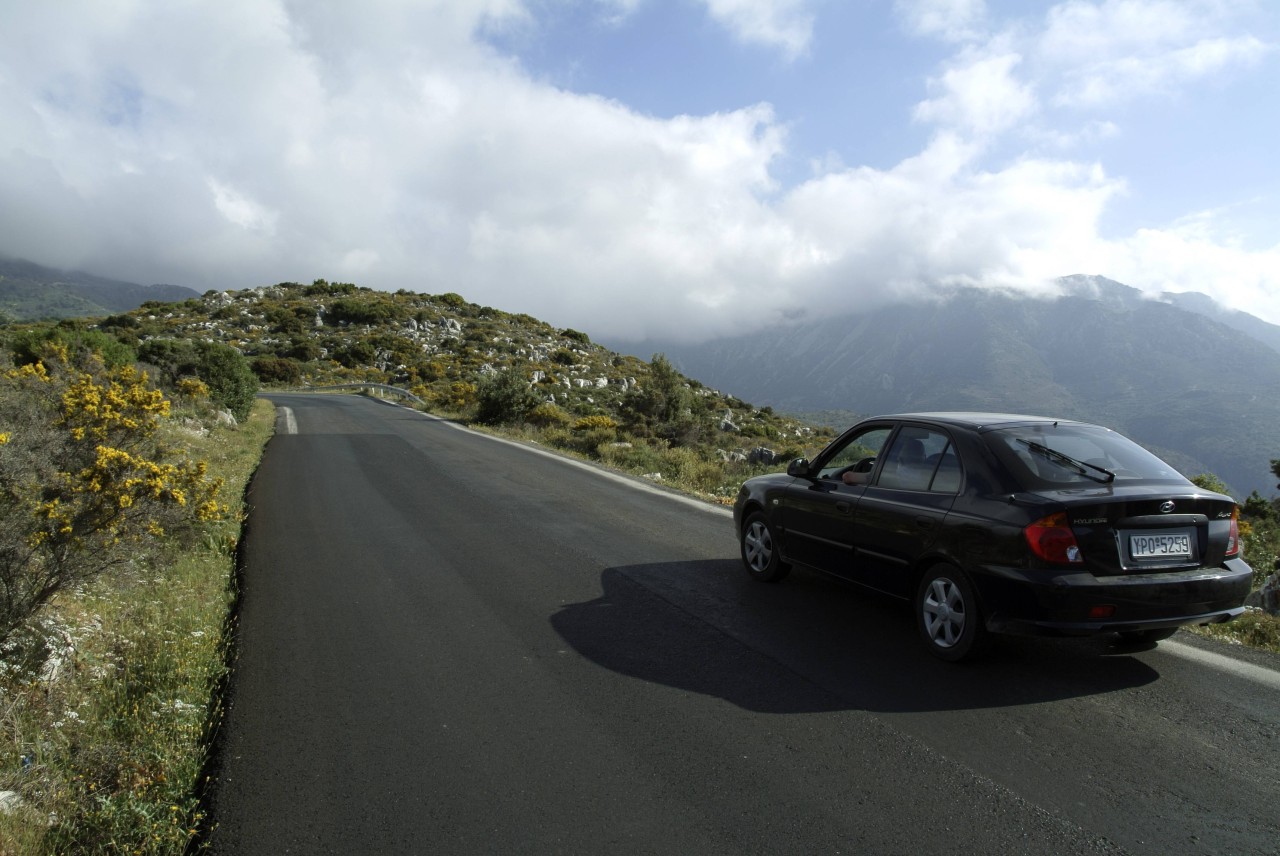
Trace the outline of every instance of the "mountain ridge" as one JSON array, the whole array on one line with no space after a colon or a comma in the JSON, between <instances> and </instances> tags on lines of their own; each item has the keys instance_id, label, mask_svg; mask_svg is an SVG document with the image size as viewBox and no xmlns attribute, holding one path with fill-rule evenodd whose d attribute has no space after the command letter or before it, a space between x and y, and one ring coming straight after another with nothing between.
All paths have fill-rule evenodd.
<instances>
[{"instance_id":1,"label":"mountain ridge","mask_svg":"<svg viewBox=\"0 0 1280 856\"><path fill-rule=\"evenodd\" d=\"M199 296L198 292L184 286L168 284L144 285L83 272L56 269L18 258L0 255L0 312L16 321L27 321L98 316L130 311L149 301L173 302Z\"/></svg>"},{"instance_id":2,"label":"mountain ridge","mask_svg":"<svg viewBox=\"0 0 1280 856\"><path fill-rule=\"evenodd\" d=\"M791 413L839 410L865 414L935 410L1022 412L1099 422L1148 446L1187 474L1212 471L1240 493L1274 491L1268 461L1280 455L1280 350L1238 328L1242 320L1223 309L1221 319L1187 307L1189 300L1150 300L1135 289L1102 277L1064 277L1061 297L1029 298L976 289L961 290L945 301L894 305L777 330L689 345L669 342L642 342L644 350L663 353L685 374L738 397ZM1274 326L1253 318L1255 329L1265 337Z\"/></svg>"}]
</instances>

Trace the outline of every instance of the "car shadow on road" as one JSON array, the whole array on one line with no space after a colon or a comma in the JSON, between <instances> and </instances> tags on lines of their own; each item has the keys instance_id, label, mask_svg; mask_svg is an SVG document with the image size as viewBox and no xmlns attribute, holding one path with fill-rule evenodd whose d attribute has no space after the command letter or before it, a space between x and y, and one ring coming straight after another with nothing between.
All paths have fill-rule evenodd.
<instances>
[{"instance_id":1,"label":"car shadow on road","mask_svg":"<svg viewBox=\"0 0 1280 856\"><path fill-rule=\"evenodd\" d=\"M854 709L887 712L956 710L1023 705L1109 693L1145 685L1157 679L1160 673L1109 638L1060 640L996 636L982 660L952 665L933 658L918 640L910 611L904 603L799 570L779 585L763 585L747 578L736 559L660 563L608 568L601 575L602 594L594 600L564 606L550 618L552 626L572 648L595 664L629 677L722 698L742 708L762 712L791 713Z\"/></svg>"}]
</instances>

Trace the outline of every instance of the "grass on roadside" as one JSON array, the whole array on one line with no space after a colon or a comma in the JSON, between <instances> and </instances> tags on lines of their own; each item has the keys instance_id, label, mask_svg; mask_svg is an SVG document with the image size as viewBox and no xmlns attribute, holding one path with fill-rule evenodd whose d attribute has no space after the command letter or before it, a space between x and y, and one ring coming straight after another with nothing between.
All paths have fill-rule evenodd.
<instances>
[{"instance_id":1,"label":"grass on roadside","mask_svg":"<svg viewBox=\"0 0 1280 856\"><path fill-rule=\"evenodd\" d=\"M1240 617L1228 623L1186 628L1192 632L1203 637L1273 652L1280 653L1280 616L1272 616L1260 610L1250 610Z\"/></svg>"},{"instance_id":2,"label":"grass on roadside","mask_svg":"<svg viewBox=\"0 0 1280 856\"><path fill-rule=\"evenodd\" d=\"M199 545L184 551L170 549L139 557L126 572L114 574L59 598L0 655L0 853L182 853L199 829L199 778L204 767L209 729L222 714L209 703L225 674L224 627L233 600L234 558L243 513L241 498L273 428L273 407L260 400L248 420L235 428L212 425L196 430L169 424L170 442L190 449L191 457L208 461L210 474L223 479L222 500L231 505L231 519L209 530Z\"/></svg>"}]
</instances>

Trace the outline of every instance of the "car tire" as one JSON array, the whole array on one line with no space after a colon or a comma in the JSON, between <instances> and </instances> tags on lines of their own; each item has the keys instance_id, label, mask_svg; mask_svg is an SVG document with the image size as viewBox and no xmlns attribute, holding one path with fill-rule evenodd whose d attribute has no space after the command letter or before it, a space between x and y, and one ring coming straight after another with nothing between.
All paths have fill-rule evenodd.
<instances>
[{"instance_id":1,"label":"car tire","mask_svg":"<svg viewBox=\"0 0 1280 856\"><path fill-rule=\"evenodd\" d=\"M790 572L790 565L782 561L772 525L764 513L758 511L749 515L743 525L740 534L740 544L742 561L749 575L759 581L773 583L781 580Z\"/></svg>"},{"instance_id":2,"label":"car tire","mask_svg":"<svg viewBox=\"0 0 1280 856\"><path fill-rule=\"evenodd\" d=\"M1128 631L1120 631L1118 634L1122 640L1128 643L1138 644L1155 643L1168 639L1174 635L1179 627Z\"/></svg>"},{"instance_id":3,"label":"car tire","mask_svg":"<svg viewBox=\"0 0 1280 856\"><path fill-rule=\"evenodd\" d=\"M931 653L945 661L956 662L970 658L979 653L986 638L986 632L972 585L960 569L948 565L937 565L925 573L917 589L914 605L918 630Z\"/></svg>"}]
</instances>

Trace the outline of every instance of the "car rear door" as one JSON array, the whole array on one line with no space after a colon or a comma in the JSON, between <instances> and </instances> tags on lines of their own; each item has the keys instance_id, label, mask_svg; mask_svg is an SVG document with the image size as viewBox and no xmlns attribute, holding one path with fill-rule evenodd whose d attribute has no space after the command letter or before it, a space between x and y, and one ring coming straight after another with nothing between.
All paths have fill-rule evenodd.
<instances>
[{"instance_id":1,"label":"car rear door","mask_svg":"<svg viewBox=\"0 0 1280 856\"><path fill-rule=\"evenodd\" d=\"M851 565L853 581L902 597L911 597L912 569L936 538L961 486L964 473L950 436L940 428L921 425L904 424L894 436L880 465L874 483L868 486L858 502L854 524L854 560Z\"/></svg>"}]
</instances>

